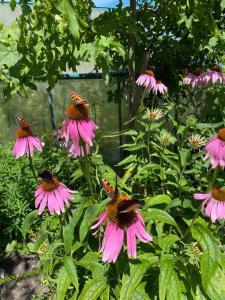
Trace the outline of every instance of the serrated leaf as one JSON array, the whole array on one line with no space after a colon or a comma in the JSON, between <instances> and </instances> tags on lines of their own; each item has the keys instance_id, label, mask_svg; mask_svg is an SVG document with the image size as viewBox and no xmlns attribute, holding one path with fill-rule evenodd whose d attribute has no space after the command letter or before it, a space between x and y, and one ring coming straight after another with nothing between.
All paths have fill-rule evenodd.
<instances>
[{"instance_id":1,"label":"serrated leaf","mask_svg":"<svg viewBox=\"0 0 225 300\"><path fill-rule=\"evenodd\" d=\"M64 300L65 298L66 293L70 285L71 281L67 272L64 266L59 270L59 272L57 281L56 298L58 300Z\"/></svg>"},{"instance_id":2,"label":"serrated leaf","mask_svg":"<svg viewBox=\"0 0 225 300\"><path fill-rule=\"evenodd\" d=\"M94 221L96 217L98 210L98 204L94 204L94 205L88 207L85 212L82 222L80 226L79 231L80 242L83 242L87 234L90 229L90 226Z\"/></svg>"},{"instance_id":3,"label":"serrated leaf","mask_svg":"<svg viewBox=\"0 0 225 300\"><path fill-rule=\"evenodd\" d=\"M21 232L24 239L25 239L27 233L33 223L38 217L38 212L39 211L35 210L31 212L25 217L21 226Z\"/></svg>"},{"instance_id":4,"label":"serrated leaf","mask_svg":"<svg viewBox=\"0 0 225 300\"><path fill-rule=\"evenodd\" d=\"M78 279L76 268L76 266L74 264L73 260L71 256L64 256L63 260L64 262L64 266L67 272L72 283L78 292L79 288L79 284Z\"/></svg>"},{"instance_id":5,"label":"serrated leaf","mask_svg":"<svg viewBox=\"0 0 225 300\"><path fill-rule=\"evenodd\" d=\"M133 292L137 287L141 281L148 267L148 263L147 262L143 262L140 264L131 264L130 272L130 276L126 275L128 274L123 274L121 291L120 292L120 300L130 300L132 296Z\"/></svg>"},{"instance_id":6,"label":"serrated leaf","mask_svg":"<svg viewBox=\"0 0 225 300\"><path fill-rule=\"evenodd\" d=\"M203 255L201 256L200 263L202 282L205 289L207 289L207 288L219 265L220 259L220 250L216 241L212 233L202 224L198 222L197 222L193 224L191 229L193 237L199 242L203 250Z\"/></svg>"},{"instance_id":7,"label":"serrated leaf","mask_svg":"<svg viewBox=\"0 0 225 300\"><path fill-rule=\"evenodd\" d=\"M85 285L79 297L78 296L78 300L88 300L86 299L96 300L100 297L103 292L107 287L106 278L102 277L100 277L98 278L93 280L89 280Z\"/></svg>"},{"instance_id":8,"label":"serrated leaf","mask_svg":"<svg viewBox=\"0 0 225 300\"><path fill-rule=\"evenodd\" d=\"M169 204L172 200L169 196L165 194L160 194L162 195L157 195L153 197L146 197L144 200L145 204L143 208L143 210L147 209L149 207L162 204Z\"/></svg>"}]
</instances>

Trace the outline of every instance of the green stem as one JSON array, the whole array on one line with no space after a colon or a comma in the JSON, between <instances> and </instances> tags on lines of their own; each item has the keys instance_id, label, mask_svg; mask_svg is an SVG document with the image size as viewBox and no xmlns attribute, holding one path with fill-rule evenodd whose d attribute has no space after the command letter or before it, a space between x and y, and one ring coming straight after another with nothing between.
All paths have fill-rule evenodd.
<instances>
[{"instance_id":1,"label":"green stem","mask_svg":"<svg viewBox=\"0 0 225 300\"><path fill-rule=\"evenodd\" d=\"M10 276L5 278L0 278L0 284L3 283L5 283L11 281L15 281L26 278L36 275L38 275L40 273L40 269L38 268L34 269L33 271L27 272L22 273L22 274Z\"/></svg>"},{"instance_id":2,"label":"green stem","mask_svg":"<svg viewBox=\"0 0 225 300\"><path fill-rule=\"evenodd\" d=\"M147 89L145 87L141 98L140 110L142 110L140 111L144 110L144 100L146 93Z\"/></svg>"},{"instance_id":3,"label":"green stem","mask_svg":"<svg viewBox=\"0 0 225 300\"><path fill-rule=\"evenodd\" d=\"M202 206L203 205L200 205L195 214L194 219L193 217L192 221L190 225L185 232L182 239L184 240L188 235L190 232L191 228L193 224L197 218L201 210Z\"/></svg>"},{"instance_id":4,"label":"green stem","mask_svg":"<svg viewBox=\"0 0 225 300\"><path fill-rule=\"evenodd\" d=\"M211 178L209 182L209 189L210 191L213 187L218 175L219 168L217 167L216 167L213 172Z\"/></svg>"},{"instance_id":5,"label":"green stem","mask_svg":"<svg viewBox=\"0 0 225 300\"><path fill-rule=\"evenodd\" d=\"M33 175L33 176L35 180L36 182L37 180L37 176L35 172L35 168L34 167L32 158L30 154L30 150L29 145L28 143L28 149L29 153L28 157L29 161L29 166Z\"/></svg>"},{"instance_id":6,"label":"green stem","mask_svg":"<svg viewBox=\"0 0 225 300\"><path fill-rule=\"evenodd\" d=\"M115 263L116 270L117 276L117 280L119 284L121 281L119 269L118 259Z\"/></svg>"},{"instance_id":7,"label":"green stem","mask_svg":"<svg viewBox=\"0 0 225 300\"><path fill-rule=\"evenodd\" d=\"M86 145L82 145L82 146L84 153L84 158L83 158L85 166L85 171L81 168L86 179L88 183L92 199L93 203L95 199L96 199L93 187L93 183L91 178L90 167L90 163L88 159L87 152L85 146Z\"/></svg>"}]
</instances>

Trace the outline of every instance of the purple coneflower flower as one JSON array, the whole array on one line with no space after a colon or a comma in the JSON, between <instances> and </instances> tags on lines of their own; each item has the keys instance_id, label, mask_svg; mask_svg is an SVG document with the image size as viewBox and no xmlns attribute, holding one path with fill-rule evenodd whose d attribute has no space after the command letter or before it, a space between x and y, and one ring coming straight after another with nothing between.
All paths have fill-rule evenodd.
<instances>
[{"instance_id":1,"label":"purple coneflower flower","mask_svg":"<svg viewBox=\"0 0 225 300\"><path fill-rule=\"evenodd\" d=\"M211 219L213 223L218 219L225 219L225 189L219 188L215 188L209 192L204 194L202 193L198 193L194 194L194 198L198 200L203 200L202 206L203 206L206 217L207 216Z\"/></svg>"},{"instance_id":2,"label":"purple coneflower flower","mask_svg":"<svg viewBox=\"0 0 225 300\"><path fill-rule=\"evenodd\" d=\"M87 144L89 148L93 146L93 141L97 127L95 123L88 117L89 112L88 111L88 104L86 100L82 97L73 92L71 95L75 103L70 104L66 112L68 118L64 121L61 128L59 132L60 137L65 139L66 146L71 138L73 144L69 152L73 155L75 153L79 157L77 149L83 145ZM80 154L83 152L80 150Z\"/></svg>"},{"instance_id":3,"label":"purple coneflower flower","mask_svg":"<svg viewBox=\"0 0 225 300\"><path fill-rule=\"evenodd\" d=\"M18 158L24 155L25 154L28 156L33 156L34 152L35 148L36 149L41 152L42 152L42 144L40 138L32 133L28 123L22 118L18 116L16 117L20 125L20 128L16 130L16 142L13 148L12 153Z\"/></svg>"},{"instance_id":4,"label":"purple coneflower flower","mask_svg":"<svg viewBox=\"0 0 225 300\"><path fill-rule=\"evenodd\" d=\"M217 168L215 167L220 166L223 170L225 166L225 128L223 128L218 131L217 135L216 135L209 140L205 147L206 155L205 159L211 158L211 161L212 168Z\"/></svg>"},{"instance_id":5,"label":"purple coneflower flower","mask_svg":"<svg viewBox=\"0 0 225 300\"><path fill-rule=\"evenodd\" d=\"M136 250L136 237L140 240L145 243L152 241L152 238L145 229L145 225L143 220L140 214L134 209L130 210L129 206L135 208L136 204L135 200L129 200L128 197L122 196L118 196L109 202L107 206L106 211L99 216L95 225L90 228L95 229L102 225L105 221L107 223L103 243L100 252L103 252L103 262L115 263L122 248L124 237L126 231L127 247L127 251L128 257L137 257Z\"/></svg>"},{"instance_id":6,"label":"purple coneflower flower","mask_svg":"<svg viewBox=\"0 0 225 300\"><path fill-rule=\"evenodd\" d=\"M216 65L212 67L211 66L210 71L208 71L204 72L201 76L202 80L205 86L211 83L214 84L218 83L221 84L225 84L225 76L222 72L222 68L217 65Z\"/></svg>"},{"instance_id":7,"label":"purple coneflower flower","mask_svg":"<svg viewBox=\"0 0 225 300\"><path fill-rule=\"evenodd\" d=\"M168 88L159 80L157 80L156 83L155 87L152 89L155 94L159 93L158 92L162 94L166 93L168 90Z\"/></svg>"},{"instance_id":8,"label":"purple coneflower flower","mask_svg":"<svg viewBox=\"0 0 225 300\"><path fill-rule=\"evenodd\" d=\"M199 86L203 85L203 81L201 76L202 72L200 68L196 68L193 72L194 73L190 73L184 77L183 82L184 84L188 85L192 85L193 88L197 86Z\"/></svg>"},{"instance_id":9,"label":"purple coneflower flower","mask_svg":"<svg viewBox=\"0 0 225 300\"><path fill-rule=\"evenodd\" d=\"M35 208L39 207L39 214L42 214L47 204L50 214L53 214L55 212L59 215L60 213L65 211L64 206L66 205L64 204L69 205L69 200L73 199L75 191L73 191L68 188L62 183L61 183L48 171L46 170L39 175L42 179L41 183L36 190L35 193L36 200L35 201Z\"/></svg>"},{"instance_id":10,"label":"purple coneflower flower","mask_svg":"<svg viewBox=\"0 0 225 300\"><path fill-rule=\"evenodd\" d=\"M138 78L136 82L137 85L142 86L143 86L149 90L151 90L155 88L156 86L156 81L154 77L154 73L152 69L148 69L150 70L146 70L144 74L141 74Z\"/></svg>"}]
</instances>

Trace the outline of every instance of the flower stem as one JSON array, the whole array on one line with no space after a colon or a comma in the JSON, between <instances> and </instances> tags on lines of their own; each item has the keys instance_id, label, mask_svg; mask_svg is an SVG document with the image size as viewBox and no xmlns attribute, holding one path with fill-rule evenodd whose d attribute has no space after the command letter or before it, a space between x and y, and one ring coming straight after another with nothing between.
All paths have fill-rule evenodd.
<instances>
[{"instance_id":1,"label":"flower stem","mask_svg":"<svg viewBox=\"0 0 225 300\"><path fill-rule=\"evenodd\" d=\"M190 225L185 232L182 239L184 240L188 235L190 232L191 228L193 224L197 218L201 210L202 206L203 205L200 205L195 214L194 219L193 217L192 221Z\"/></svg>"},{"instance_id":2,"label":"flower stem","mask_svg":"<svg viewBox=\"0 0 225 300\"><path fill-rule=\"evenodd\" d=\"M88 158L87 153L85 146L86 145L82 145L82 146L84 153L84 171L81 165L81 168L86 179L88 183L92 199L92 203L93 201L94 203L95 197L96 199L93 187L93 183L91 178L90 167L90 163ZM80 161L81 163L81 160Z\"/></svg>"},{"instance_id":3,"label":"flower stem","mask_svg":"<svg viewBox=\"0 0 225 300\"><path fill-rule=\"evenodd\" d=\"M219 170L217 166L213 171L212 175L209 182L209 189L210 191L213 187L218 175L218 172Z\"/></svg>"},{"instance_id":4,"label":"flower stem","mask_svg":"<svg viewBox=\"0 0 225 300\"><path fill-rule=\"evenodd\" d=\"M28 143L29 156L28 154L29 164L29 166L33 175L33 176L35 180L36 182L37 180L37 176L35 172L35 168L34 167L32 158L30 154L30 150L29 145Z\"/></svg>"}]
</instances>

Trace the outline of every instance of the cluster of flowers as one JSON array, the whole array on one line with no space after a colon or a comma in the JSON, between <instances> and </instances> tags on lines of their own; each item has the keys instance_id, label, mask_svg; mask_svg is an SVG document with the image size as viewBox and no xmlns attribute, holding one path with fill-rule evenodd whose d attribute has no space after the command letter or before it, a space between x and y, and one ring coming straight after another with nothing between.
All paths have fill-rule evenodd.
<instances>
[{"instance_id":1,"label":"cluster of flowers","mask_svg":"<svg viewBox=\"0 0 225 300\"><path fill-rule=\"evenodd\" d=\"M216 66L211 67L209 71L202 72L200 68L196 68L193 72L186 75L184 79L183 78L183 83L188 85L192 85L193 88L199 86L206 86L212 84L225 84L225 75L221 72L221 68L219 66L215 65Z\"/></svg>"},{"instance_id":2,"label":"cluster of flowers","mask_svg":"<svg viewBox=\"0 0 225 300\"><path fill-rule=\"evenodd\" d=\"M206 144L205 149L206 155L204 160L210 158L212 167L214 170L217 167L225 168L225 128L221 128L215 136L211 138L208 142L202 137L198 134L194 134L189 137L189 142L194 149L198 149ZM214 222L218 219L225 219L225 189L216 187L210 191L204 194L198 193L194 194L194 198L198 200L204 200L202 204L206 215L211 218L212 222ZM183 80L183 84L190 84L194 87L199 86L206 86L210 84L225 84L225 75L221 72L221 68L217 65L212 67L209 71L203 72L198 68L192 74L188 74ZM136 82L137 84L142 86L150 91L163 93L167 91L167 88L162 84L157 82L154 77L154 73L152 69L146 71L145 74L141 74L138 78ZM163 117L163 111L159 108L153 108L147 109L146 114L149 119L156 121ZM167 140L170 138L166 133L162 139Z\"/></svg>"},{"instance_id":3,"label":"cluster of flowers","mask_svg":"<svg viewBox=\"0 0 225 300\"><path fill-rule=\"evenodd\" d=\"M115 263L122 248L124 237L126 231L127 245L127 250L128 256L136 258L136 237L145 243L150 242L152 238L145 229L144 221L137 210L138 206L135 201L124 196L120 196L117 189L115 191L107 181L103 180L104 188L111 199L104 212L98 217L97 222L91 229L95 229L106 222L106 230L102 246L100 251L103 252L103 262ZM86 100L75 93L71 93L74 102L70 104L66 111L67 117L59 131L59 138L64 141L64 145L67 145L71 140L70 155L74 157L88 155L93 144L93 140L97 127L93 121L88 117L88 105ZM35 206L39 211L41 215L47 205L50 214L55 213L59 215L65 211L65 205L69 206L69 201L73 199L76 192L71 190L62 183L48 171L46 170L39 174L42 180L41 183L37 188L35 192ZM23 118L16 116L20 126L16 131L16 141L12 153L18 158L24 155L32 157L35 149L41 152L43 151L43 145L40 138L33 134L28 123ZM110 194L108 192L110 187Z\"/></svg>"}]
</instances>

